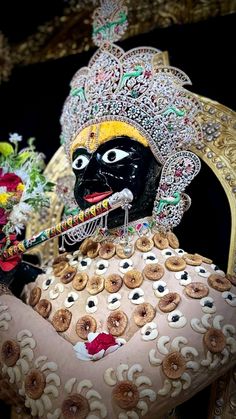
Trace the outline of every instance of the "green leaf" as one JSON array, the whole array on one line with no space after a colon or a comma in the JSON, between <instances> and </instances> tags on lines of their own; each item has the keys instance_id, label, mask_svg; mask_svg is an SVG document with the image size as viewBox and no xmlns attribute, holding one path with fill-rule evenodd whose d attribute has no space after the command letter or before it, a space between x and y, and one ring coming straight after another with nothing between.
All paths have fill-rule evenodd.
<instances>
[{"instance_id":1,"label":"green leaf","mask_svg":"<svg viewBox=\"0 0 236 419\"><path fill-rule=\"evenodd\" d=\"M30 137L32 138L29 138L27 142L29 147L32 149L35 149L34 142L35 142L35 138L34 137Z\"/></svg>"},{"instance_id":2,"label":"green leaf","mask_svg":"<svg viewBox=\"0 0 236 419\"><path fill-rule=\"evenodd\" d=\"M18 155L18 159L21 164L25 163L26 160L31 156L31 152L27 151L25 151L23 152Z\"/></svg>"},{"instance_id":3,"label":"green leaf","mask_svg":"<svg viewBox=\"0 0 236 419\"><path fill-rule=\"evenodd\" d=\"M49 182L47 182L44 188L45 191L47 192L51 192L53 189L55 185L55 183Z\"/></svg>"},{"instance_id":4,"label":"green leaf","mask_svg":"<svg viewBox=\"0 0 236 419\"><path fill-rule=\"evenodd\" d=\"M4 142L0 142L0 153L4 155L6 157L14 153L14 150L11 144Z\"/></svg>"}]
</instances>

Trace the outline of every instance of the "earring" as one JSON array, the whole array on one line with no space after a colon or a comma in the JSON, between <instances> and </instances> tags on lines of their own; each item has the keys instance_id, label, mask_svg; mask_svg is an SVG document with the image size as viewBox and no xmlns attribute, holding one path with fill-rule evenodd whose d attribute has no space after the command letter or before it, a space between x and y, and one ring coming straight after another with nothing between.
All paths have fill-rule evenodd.
<instances>
[{"instance_id":1,"label":"earring","mask_svg":"<svg viewBox=\"0 0 236 419\"><path fill-rule=\"evenodd\" d=\"M62 239L61 246L59 248L59 252L65 252L66 248L65 250L65 244L64 246L65 240L64 234L63 236L62 234Z\"/></svg>"}]
</instances>

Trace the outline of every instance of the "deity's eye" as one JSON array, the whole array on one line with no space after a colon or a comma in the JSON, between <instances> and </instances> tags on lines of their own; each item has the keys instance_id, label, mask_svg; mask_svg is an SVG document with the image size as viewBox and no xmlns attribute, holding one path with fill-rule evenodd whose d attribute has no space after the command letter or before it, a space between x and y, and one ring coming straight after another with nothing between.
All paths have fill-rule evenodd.
<instances>
[{"instance_id":1,"label":"deity's eye","mask_svg":"<svg viewBox=\"0 0 236 419\"><path fill-rule=\"evenodd\" d=\"M85 155L80 155L73 161L72 166L72 168L76 170L81 170L85 168L88 164L89 162L89 158Z\"/></svg>"},{"instance_id":2,"label":"deity's eye","mask_svg":"<svg viewBox=\"0 0 236 419\"><path fill-rule=\"evenodd\" d=\"M102 159L105 163L114 163L123 159L129 155L130 154L122 150L118 149L111 149L109 150L103 154Z\"/></svg>"}]
</instances>

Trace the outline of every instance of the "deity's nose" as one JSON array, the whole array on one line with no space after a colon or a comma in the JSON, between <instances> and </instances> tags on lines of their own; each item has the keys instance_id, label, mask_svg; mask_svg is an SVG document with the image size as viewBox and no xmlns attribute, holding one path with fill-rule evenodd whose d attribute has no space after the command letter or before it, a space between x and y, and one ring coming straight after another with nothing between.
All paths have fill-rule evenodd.
<instances>
[{"instance_id":1,"label":"deity's nose","mask_svg":"<svg viewBox=\"0 0 236 419\"><path fill-rule=\"evenodd\" d=\"M103 173L97 158L96 154L94 154L91 158L87 166L83 176L83 180L86 182L96 182L98 181L102 183L106 183L106 179Z\"/></svg>"}]
</instances>

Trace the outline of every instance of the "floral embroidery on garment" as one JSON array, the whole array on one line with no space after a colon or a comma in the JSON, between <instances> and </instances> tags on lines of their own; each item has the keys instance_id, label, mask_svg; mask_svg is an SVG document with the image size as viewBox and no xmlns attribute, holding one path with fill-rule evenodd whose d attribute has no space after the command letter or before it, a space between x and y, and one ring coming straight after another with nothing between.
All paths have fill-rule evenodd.
<instances>
[{"instance_id":1,"label":"floral embroidery on garment","mask_svg":"<svg viewBox=\"0 0 236 419\"><path fill-rule=\"evenodd\" d=\"M104 380L106 384L113 387L112 396L115 403L118 406L122 409L118 416L119 419L127 419L130 417L137 419L139 418L139 413L143 416L147 414L149 409L146 401L146 397L153 403L156 399L156 393L149 387L152 387L152 382L149 377L142 375L143 367L139 364L135 364L130 367L126 364L120 364L116 369L110 368L107 369L104 374Z\"/></svg>"},{"instance_id":2,"label":"floral embroidery on garment","mask_svg":"<svg viewBox=\"0 0 236 419\"><path fill-rule=\"evenodd\" d=\"M65 383L64 388L68 396L63 402L61 408L64 419L71 419L71 412L73 412L74 417L89 418L96 417L107 418L107 410L106 406L101 402L102 398L100 394L94 389L91 381L87 379L80 381L77 385L76 390L73 391L75 385L78 380L75 378L71 378ZM92 414L90 415L91 412L99 412L99 416L94 415Z\"/></svg>"},{"instance_id":3,"label":"floral embroidery on garment","mask_svg":"<svg viewBox=\"0 0 236 419\"><path fill-rule=\"evenodd\" d=\"M47 411L48 413L52 408L51 396L57 398L59 394L60 378L55 372L57 369L57 364L51 361L47 362L47 356L39 356L34 362L32 367L26 375L25 380L21 389L19 393L25 396L25 406L30 408L32 416L36 416L43 417Z\"/></svg>"},{"instance_id":4,"label":"floral embroidery on garment","mask_svg":"<svg viewBox=\"0 0 236 419\"><path fill-rule=\"evenodd\" d=\"M191 327L195 332L203 334L203 341L204 345L207 349L206 358L201 361L201 366L207 367L211 370L216 369L220 364L224 365L228 362L230 354L236 353L236 341L235 337L236 331L234 326L230 324L226 324L223 326L221 326L221 322L225 319L222 315L217 315L213 317L209 314L204 314L201 319L195 318L191 319ZM212 322L210 323L210 319Z\"/></svg>"},{"instance_id":5,"label":"floral embroidery on garment","mask_svg":"<svg viewBox=\"0 0 236 419\"><path fill-rule=\"evenodd\" d=\"M36 342L31 332L27 329L23 329L17 333L16 339L9 339L4 341L1 350L2 374L8 376L10 384L17 384L19 391L19 395L25 398L25 406L31 409L31 415L39 417L43 416L52 409L52 404L51 397L57 398L59 394L60 378L55 372L57 369L57 364L54 362L47 362L47 357L43 355L34 359L34 354L33 350L36 346ZM48 419L55 419L59 418L56 411L52 414L50 413L46 414Z\"/></svg>"},{"instance_id":6,"label":"floral embroidery on garment","mask_svg":"<svg viewBox=\"0 0 236 419\"><path fill-rule=\"evenodd\" d=\"M198 352L193 346L186 346L188 342L187 338L180 336L175 337L170 344L170 350L166 346L171 340L169 336L161 336L157 342L157 351L161 354L166 356L162 359L156 358L156 349L151 349L149 353L149 361L152 366L162 366L162 370L166 378L164 382L164 386L158 391L158 395L165 396L171 392L171 397L177 397L181 391L190 387L191 383L191 375L185 370L190 369L197 371L200 367L200 363L194 359L198 356Z\"/></svg>"}]
</instances>

